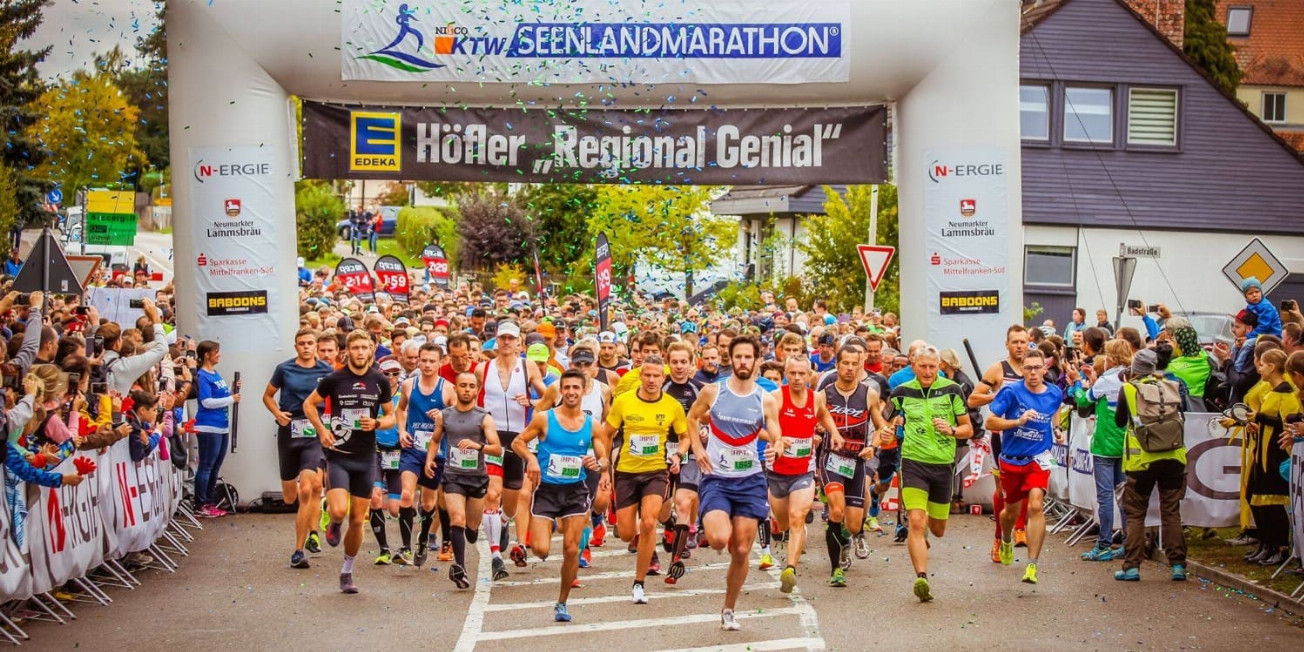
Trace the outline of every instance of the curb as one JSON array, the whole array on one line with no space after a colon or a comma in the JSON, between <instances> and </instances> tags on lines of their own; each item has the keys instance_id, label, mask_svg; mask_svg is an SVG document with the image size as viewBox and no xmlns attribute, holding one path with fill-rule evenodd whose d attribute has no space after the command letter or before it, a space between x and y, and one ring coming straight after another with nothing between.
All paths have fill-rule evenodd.
<instances>
[{"instance_id":1,"label":"curb","mask_svg":"<svg viewBox=\"0 0 1304 652\"><path fill-rule=\"evenodd\" d=\"M1188 558L1187 563L1188 569L1192 574L1215 583L1242 591L1265 602L1269 600L1276 601L1279 607L1296 615L1304 615L1304 599L1298 598L1292 598L1285 594L1270 588L1260 585L1241 577Z\"/></svg>"}]
</instances>

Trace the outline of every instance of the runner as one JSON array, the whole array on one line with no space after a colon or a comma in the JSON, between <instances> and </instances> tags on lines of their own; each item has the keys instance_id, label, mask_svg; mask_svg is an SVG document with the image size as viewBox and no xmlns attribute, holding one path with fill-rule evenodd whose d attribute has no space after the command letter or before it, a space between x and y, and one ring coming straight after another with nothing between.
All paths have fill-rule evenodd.
<instances>
[{"instance_id":1,"label":"runner","mask_svg":"<svg viewBox=\"0 0 1304 652\"><path fill-rule=\"evenodd\" d=\"M689 452L680 465L678 473L671 478L674 513L670 519L664 522L663 544L672 556L670 569L664 581L668 584L675 584L682 575L683 565L680 560L690 558L698 536L697 518L699 501L698 490L701 474L692 454L690 442ZM673 342L667 349L671 374L662 390L680 403L686 414L691 408L701 390L702 383L691 377L694 372L692 347L688 342ZM689 437L700 436L699 432L688 431L685 436Z\"/></svg>"},{"instance_id":2,"label":"runner","mask_svg":"<svg viewBox=\"0 0 1304 652\"><path fill-rule=\"evenodd\" d=\"M402 488L400 468L401 452L398 427L376 429L377 461L377 471L370 506L370 525L380 549L375 565L387 565L393 562L406 567L410 562L410 540L411 520L407 520L407 526L403 533L404 545L396 556L391 557L386 530L386 507L392 516L400 516L400 499ZM392 395L391 402L397 405L399 380L403 372L401 365L396 359L388 358L380 362L377 366L386 379Z\"/></svg>"},{"instance_id":3,"label":"runner","mask_svg":"<svg viewBox=\"0 0 1304 652\"><path fill-rule=\"evenodd\" d=\"M994 400L999 389L1016 384L1023 379L1022 367L1024 358L1028 351L1029 334L1023 326L1016 324L1008 327L1006 339L1007 359L989 366L978 384L967 400L968 407L977 408L988 405ZM1026 525L1027 515L1026 505L1016 524L1013 539L1016 546L1026 545ZM1003 537L1001 520L997 518L995 524L994 540L992 545L991 558L994 563L1001 563L999 548ZM1004 504L1000 480L999 464L992 472L998 483L993 498L993 509L996 514L1002 513ZM994 457L999 460L1002 448L1001 433L997 431L990 431L990 446Z\"/></svg>"},{"instance_id":4,"label":"runner","mask_svg":"<svg viewBox=\"0 0 1304 652\"><path fill-rule=\"evenodd\" d=\"M368 509L375 472L376 430L393 427L395 423L392 395L386 378L372 366L374 346L369 333L355 329L346 339L348 352L346 367L327 375L304 403L304 413L318 433L326 454L330 487L327 497L330 522L326 534L327 542L333 547L340 544L343 519L348 518L349 526L344 537L345 557L339 580L341 592L352 594L359 592L353 581L353 565L363 539L362 524ZM318 409L326 400L331 404L330 428L323 426Z\"/></svg>"},{"instance_id":5,"label":"runner","mask_svg":"<svg viewBox=\"0 0 1304 652\"><path fill-rule=\"evenodd\" d=\"M1023 358L1023 381L1002 388L989 406L992 413L984 424L990 430L1003 431L1004 442L999 460L1001 488L1004 500L1004 509L999 515L1004 536L999 551L1002 565L1010 565L1013 560L1012 532L1016 518L1025 502L1028 515L1028 561L1022 581L1033 584L1038 583L1037 564L1045 533L1043 503L1052 464L1051 449L1055 439L1052 424L1062 402L1063 394L1060 388L1044 383L1045 359L1040 351L1031 350Z\"/></svg>"},{"instance_id":6,"label":"runner","mask_svg":"<svg viewBox=\"0 0 1304 652\"><path fill-rule=\"evenodd\" d=\"M513 443L516 454L526 461L531 482L536 487L531 504L532 552L541 559L546 559L550 549L553 520L560 521L563 537L563 559L558 603L554 606L554 621L571 622L566 602L578 572L580 539L591 510L588 492L581 469L586 468L601 473L606 467L607 449L605 439L593 435L594 417L582 411L582 403L586 376L576 368L563 373L560 381L561 405L555 409L535 412L530 424ZM537 453L530 451L530 443L538 440Z\"/></svg>"},{"instance_id":7,"label":"runner","mask_svg":"<svg viewBox=\"0 0 1304 652\"><path fill-rule=\"evenodd\" d=\"M785 533L792 532L786 543L786 566L780 575L781 593L791 593L796 584L796 568L804 546L806 531L806 518L811 508L815 493L813 466L815 462L813 453L819 439L815 433L816 424L822 425L825 431L832 434L831 450L842 450L845 444L835 420L828 410L825 393L810 391L809 384L812 373L810 362L798 356L792 356L785 365L787 384L771 394L779 404L778 419L782 437L774 446L767 448L766 457L770 469L766 473L771 508L776 525L774 536L781 541ZM843 571L835 568L835 576Z\"/></svg>"},{"instance_id":8,"label":"runner","mask_svg":"<svg viewBox=\"0 0 1304 652\"><path fill-rule=\"evenodd\" d=\"M509 540L509 522L519 511L524 475L523 461L514 453L513 440L526 424L526 414L530 404L528 391L531 387L541 395L546 390L536 365L528 364L520 356L520 328L514 321L499 322L495 340L496 357L475 369L476 377L481 384L479 403L494 419L504 450L501 462L490 456L485 461L489 465L490 487L485 503L484 522L493 557L494 581L508 576L500 553ZM519 568L525 566L525 548L519 542L523 537L518 524L518 542L512 551L513 560Z\"/></svg>"},{"instance_id":9,"label":"runner","mask_svg":"<svg viewBox=\"0 0 1304 652\"><path fill-rule=\"evenodd\" d=\"M684 410L677 400L664 393L664 361L657 355L645 355L638 372L641 381L636 390L617 396L613 401L610 412L595 438L609 447L618 430L623 433L622 449L616 461L614 485L616 497L617 531L623 542L633 542L637 536L637 558L632 593L633 604L647 604L644 583L647 574L659 575L660 569L655 549L657 520L668 492L670 474L677 472L689 446L688 430ZM667 443L672 434L681 438L678 449L670 454ZM682 562L676 569L682 576Z\"/></svg>"},{"instance_id":10,"label":"runner","mask_svg":"<svg viewBox=\"0 0 1304 652\"><path fill-rule=\"evenodd\" d=\"M959 385L939 375L940 355L936 348L926 344L916 350L912 363L914 378L893 389L891 397L895 420L903 425L904 438L901 444L901 498L908 515L908 549L915 572L914 593L922 603L933 600L927 572L928 532L939 538L944 535L950 508L951 485L954 474L954 454L957 439L971 437L972 429Z\"/></svg>"},{"instance_id":11,"label":"runner","mask_svg":"<svg viewBox=\"0 0 1304 652\"><path fill-rule=\"evenodd\" d=\"M852 542L854 538L856 556L862 559L868 558L868 548L863 536L867 471L865 461L874 456L872 437L882 420L879 393L869 383L856 381L859 375L864 373L861 354L844 349L836 357L837 380L822 392L840 437L822 442L817 467L828 508L826 536L831 567L830 586L846 587L845 570L851 563Z\"/></svg>"},{"instance_id":12,"label":"runner","mask_svg":"<svg viewBox=\"0 0 1304 652\"><path fill-rule=\"evenodd\" d=\"M734 608L748 572L749 553L757 535L758 523L769 516L768 493L757 450L757 439L772 443L779 440L778 401L758 388L754 377L762 350L758 341L752 336L740 336L730 340L729 353L732 368L729 380L704 386L688 415L688 432L696 432L709 422L710 432L704 445L698 437L688 437L703 475L699 487L701 516L709 545L718 552L728 547L731 560L727 577L724 607L721 613L721 629L734 632L741 628L735 617Z\"/></svg>"},{"instance_id":13,"label":"runner","mask_svg":"<svg viewBox=\"0 0 1304 652\"><path fill-rule=\"evenodd\" d=\"M434 420L437 424L426 449L423 479L430 480L442 477L443 496L450 519L450 535L453 560L447 576L461 590L471 585L466 572L465 547L467 542L476 543L479 526L467 527L467 514L481 515L489 481L484 460L485 455L501 455L502 449L492 419L486 411L475 405L480 388L474 372L464 371L457 375L455 405L442 409ZM446 456L436 456L439 450L447 451Z\"/></svg>"},{"instance_id":14,"label":"runner","mask_svg":"<svg viewBox=\"0 0 1304 652\"><path fill-rule=\"evenodd\" d=\"M320 536L313 526L320 518L321 472L325 457L316 433L304 414L303 402L314 391L321 379L333 371L331 366L316 359L317 335L315 331L305 328L296 333L294 342L296 357L283 362L276 367L263 395L263 404L273 415L277 424L277 446L284 501L288 504L298 504L295 525L296 546L290 563L293 568L310 568L304 552L321 553Z\"/></svg>"},{"instance_id":15,"label":"runner","mask_svg":"<svg viewBox=\"0 0 1304 652\"><path fill-rule=\"evenodd\" d=\"M426 476L424 472L431 442L436 426L436 415L453 401L452 381L446 382L439 374L439 350L436 344L428 342L419 346L417 374L402 383L397 409L401 449L400 464L402 491L400 505L400 523L410 537L416 490L420 486L420 529L413 563L420 568L428 559L428 548L433 546L430 542L430 531L439 499L440 475ZM449 559L452 555L451 524L448 511L440 512L443 546L448 547ZM437 470L442 472L446 447L436 452ZM440 561L448 561L444 557L441 549ZM466 347L465 334L461 346ZM460 373L469 372L469 367Z\"/></svg>"}]
</instances>

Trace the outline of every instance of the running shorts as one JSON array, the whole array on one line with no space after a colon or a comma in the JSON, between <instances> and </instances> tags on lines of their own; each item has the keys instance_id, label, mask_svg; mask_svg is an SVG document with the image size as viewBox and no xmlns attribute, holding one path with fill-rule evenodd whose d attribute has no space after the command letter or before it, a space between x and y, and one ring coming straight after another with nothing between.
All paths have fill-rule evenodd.
<instances>
[{"instance_id":1,"label":"running shorts","mask_svg":"<svg viewBox=\"0 0 1304 652\"><path fill-rule=\"evenodd\" d=\"M822 450L817 457L816 471L819 475L820 481L826 495L840 490L844 493L846 507L863 508L865 504L865 489L868 476L864 460L851 453Z\"/></svg>"},{"instance_id":2,"label":"running shorts","mask_svg":"<svg viewBox=\"0 0 1304 652\"><path fill-rule=\"evenodd\" d=\"M814 484L814 474L810 472L793 475L784 475L767 470L766 475L769 494L773 499L785 499L793 492L813 488Z\"/></svg>"},{"instance_id":3,"label":"running shorts","mask_svg":"<svg viewBox=\"0 0 1304 652\"><path fill-rule=\"evenodd\" d=\"M887 449L880 449L877 453L875 458L877 461L877 481L881 483L890 481L892 477L896 474L900 466L900 446Z\"/></svg>"},{"instance_id":4,"label":"running shorts","mask_svg":"<svg viewBox=\"0 0 1304 652\"><path fill-rule=\"evenodd\" d=\"M442 477L445 458L436 456L436 478L428 478L424 473L425 459L425 454L412 447L401 449L399 469L401 473L411 473L416 476L418 486L434 491L440 489L440 478Z\"/></svg>"},{"instance_id":5,"label":"running shorts","mask_svg":"<svg viewBox=\"0 0 1304 652\"><path fill-rule=\"evenodd\" d=\"M720 477L708 475L703 477L699 485L699 495L700 501L699 518L713 511L723 511L731 517L744 517L760 521L769 518L768 491L764 474L759 473L742 477Z\"/></svg>"},{"instance_id":6,"label":"running shorts","mask_svg":"<svg viewBox=\"0 0 1304 652\"><path fill-rule=\"evenodd\" d=\"M396 468L387 468L385 461L385 453L390 452L398 452L397 450L391 451L387 451L382 449L376 453L376 470L374 486L383 490L391 497L396 498L401 495L402 488L401 481L401 471Z\"/></svg>"},{"instance_id":7,"label":"running shorts","mask_svg":"<svg viewBox=\"0 0 1304 652\"><path fill-rule=\"evenodd\" d=\"M524 464L522 459L513 452L511 445L519 434L514 432L498 432L504 450L503 455L503 462L500 466L486 461L486 467L489 475L496 475L502 477L504 489L513 490L520 490L524 483Z\"/></svg>"},{"instance_id":8,"label":"running shorts","mask_svg":"<svg viewBox=\"0 0 1304 652\"><path fill-rule=\"evenodd\" d=\"M487 495L488 487L488 476L472 476L457 474L459 475L444 475L442 485L444 493L461 495L469 499L482 499Z\"/></svg>"},{"instance_id":9,"label":"running shorts","mask_svg":"<svg viewBox=\"0 0 1304 652\"><path fill-rule=\"evenodd\" d=\"M377 469L377 457L373 454L351 454L334 451L327 451L325 456L327 460L327 476L331 489L346 489L353 498L371 499L374 480Z\"/></svg>"},{"instance_id":10,"label":"running shorts","mask_svg":"<svg viewBox=\"0 0 1304 652\"><path fill-rule=\"evenodd\" d=\"M909 459L903 459L901 467L901 499L906 510L926 510L930 519L945 520L949 517L954 468L953 464L928 464Z\"/></svg>"},{"instance_id":11,"label":"running shorts","mask_svg":"<svg viewBox=\"0 0 1304 652\"><path fill-rule=\"evenodd\" d=\"M542 482L535 488L532 498L530 510L534 517L549 519L558 519L576 516L588 517L591 509L591 500L585 482L557 484Z\"/></svg>"},{"instance_id":12,"label":"running shorts","mask_svg":"<svg viewBox=\"0 0 1304 652\"><path fill-rule=\"evenodd\" d=\"M279 468L281 480L285 482L295 481L303 471L318 471L324 464L324 451L317 437L310 437L292 438L289 426L278 426L277 443Z\"/></svg>"},{"instance_id":13,"label":"running shorts","mask_svg":"<svg viewBox=\"0 0 1304 652\"><path fill-rule=\"evenodd\" d=\"M620 510L628 507L640 505L644 497L651 496L658 496L665 500L667 496L669 485L668 471L663 470L640 473L616 472L614 482L616 509Z\"/></svg>"},{"instance_id":14,"label":"running shorts","mask_svg":"<svg viewBox=\"0 0 1304 652\"><path fill-rule=\"evenodd\" d=\"M697 463L696 458L690 455L688 458L681 462L677 488L697 492L702 477L701 470Z\"/></svg>"},{"instance_id":15,"label":"running shorts","mask_svg":"<svg viewBox=\"0 0 1304 652\"><path fill-rule=\"evenodd\" d=\"M1020 502L1027 499L1031 490L1039 489L1045 492L1048 488L1050 473L1048 469L1044 469L1034 460L1028 460L1026 464L1016 464L1001 458L999 465L1001 470L999 481L1005 504Z\"/></svg>"}]
</instances>

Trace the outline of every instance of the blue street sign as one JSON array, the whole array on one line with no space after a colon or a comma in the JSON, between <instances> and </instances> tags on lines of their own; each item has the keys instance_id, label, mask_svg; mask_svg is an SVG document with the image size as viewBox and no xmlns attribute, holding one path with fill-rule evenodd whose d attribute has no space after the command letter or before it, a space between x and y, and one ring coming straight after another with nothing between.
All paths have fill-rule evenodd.
<instances>
[{"instance_id":1,"label":"blue street sign","mask_svg":"<svg viewBox=\"0 0 1304 652\"><path fill-rule=\"evenodd\" d=\"M61 190L57 188L50 190L47 196L47 201L52 204L60 204L63 198L63 194Z\"/></svg>"}]
</instances>

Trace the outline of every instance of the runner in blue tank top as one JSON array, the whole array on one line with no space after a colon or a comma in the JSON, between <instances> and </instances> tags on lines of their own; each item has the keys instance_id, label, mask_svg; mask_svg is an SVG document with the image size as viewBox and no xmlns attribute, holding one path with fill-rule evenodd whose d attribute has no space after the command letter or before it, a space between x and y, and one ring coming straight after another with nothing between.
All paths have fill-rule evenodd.
<instances>
[{"instance_id":1,"label":"runner in blue tank top","mask_svg":"<svg viewBox=\"0 0 1304 652\"><path fill-rule=\"evenodd\" d=\"M427 342L419 348L418 374L402 383L397 410L401 448L400 466L402 489L400 500L400 526L405 542L410 539L413 519L415 515L414 502L416 488L420 485L420 530L413 562L419 568L427 560L431 526L437 505L442 497L438 494L447 448L447 438L441 444L434 478L423 473L427 449L442 409L452 404L454 399L453 388L439 376L440 351L437 344ZM443 547L447 549L447 555L441 550L441 559L452 556L450 523L446 510L441 510L441 528Z\"/></svg>"},{"instance_id":2,"label":"runner in blue tank top","mask_svg":"<svg viewBox=\"0 0 1304 652\"><path fill-rule=\"evenodd\" d=\"M741 628L734 615L735 605L748 571L749 552L760 522L769 517L768 490L758 452L757 439L773 443L781 437L778 421L778 401L771 395L757 387L756 379L761 348L753 336L742 336L730 341L729 351L733 374L726 381L705 386L688 414L689 432L697 432L700 423L709 423L710 434L706 446L696 437L689 438L703 477L699 485L702 521L709 545L718 552L728 546L731 557L721 621L723 631L736 631Z\"/></svg>"},{"instance_id":3,"label":"runner in blue tank top","mask_svg":"<svg viewBox=\"0 0 1304 652\"><path fill-rule=\"evenodd\" d=\"M567 623L572 619L565 604L578 572L579 544L591 508L584 470L604 471L608 452L606 442L593 436L593 417L581 409L586 380L584 373L575 368L562 373L560 381L561 405L551 410L536 411L526 428L512 443L513 451L526 462L526 474L534 487L531 505L531 549L541 560L546 559L550 548L553 520L560 521L564 541L559 600L554 609L554 620ZM530 443L538 439L537 452L530 452Z\"/></svg>"},{"instance_id":4,"label":"runner in blue tank top","mask_svg":"<svg viewBox=\"0 0 1304 652\"><path fill-rule=\"evenodd\" d=\"M369 518L370 525L379 547L379 553L375 561L375 565L388 565L392 562L404 566L410 564L410 526L404 531L403 547L392 557L386 534L386 511L392 516L399 516L401 487L399 464L401 455L397 422L394 427L376 430L376 462L377 468L371 500ZM388 359L378 365L392 392L397 392L402 369L399 361ZM395 393L391 399L391 404L397 406L399 396Z\"/></svg>"}]
</instances>

